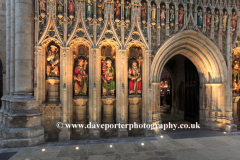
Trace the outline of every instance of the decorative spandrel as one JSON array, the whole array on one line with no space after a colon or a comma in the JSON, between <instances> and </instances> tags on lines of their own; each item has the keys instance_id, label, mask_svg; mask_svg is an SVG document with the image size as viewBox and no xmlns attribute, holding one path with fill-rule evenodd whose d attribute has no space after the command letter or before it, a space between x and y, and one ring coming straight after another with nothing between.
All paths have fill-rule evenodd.
<instances>
[{"instance_id":1,"label":"decorative spandrel","mask_svg":"<svg viewBox=\"0 0 240 160\"><path fill-rule=\"evenodd\" d=\"M102 95L105 96L112 95L110 96L115 96L115 69L114 64L116 52L116 49L111 46L104 46L101 48L102 62L102 74L101 79L102 77Z\"/></svg>"},{"instance_id":2,"label":"decorative spandrel","mask_svg":"<svg viewBox=\"0 0 240 160\"><path fill-rule=\"evenodd\" d=\"M139 94L141 95L142 91L142 80L141 69L141 65L143 61L142 56L142 48L134 45L135 46L130 47L129 52L129 62L128 64L129 66L128 70L129 88L128 90L130 95L134 95Z\"/></svg>"},{"instance_id":3,"label":"decorative spandrel","mask_svg":"<svg viewBox=\"0 0 240 160\"><path fill-rule=\"evenodd\" d=\"M60 71L60 47L58 45L53 42L52 42L48 45L47 49L46 62L46 73L47 77L59 77Z\"/></svg>"},{"instance_id":4,"label":"decorative spandrel","mask_svg":"<svg viewBox=\"0 0 240 160\"><path fill-rule=\"evenodd\" d=\"M75 48L74 55L73 53L75 63L74 68L73 74L74 96L86 96L88 92L88 64L89 52L89 48L84 45L80 44L82 45L79 45L75 46Z\"/></svg>"}]
</instances>

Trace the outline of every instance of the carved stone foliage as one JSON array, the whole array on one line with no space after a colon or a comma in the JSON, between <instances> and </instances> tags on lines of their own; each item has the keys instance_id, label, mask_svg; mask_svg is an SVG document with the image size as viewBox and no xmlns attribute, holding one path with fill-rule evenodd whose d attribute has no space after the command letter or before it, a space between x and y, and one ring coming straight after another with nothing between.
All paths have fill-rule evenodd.
<instances>
[{"instance_id":1,"label":"carved stone foliage","mask_svg":"<svg viewBox=\"0 0 240 160\"><path fill-rule=\"evenodd\" d=\"M43 104L41 108L42 118L42 124L44 128L45 133L48 135L48 139L56 139L58 138L58 134L60 131L61 130L57 128L56 125L58 122L62 122L62 107L59 105L47 104Z\"/></svg>"}]
</instances>

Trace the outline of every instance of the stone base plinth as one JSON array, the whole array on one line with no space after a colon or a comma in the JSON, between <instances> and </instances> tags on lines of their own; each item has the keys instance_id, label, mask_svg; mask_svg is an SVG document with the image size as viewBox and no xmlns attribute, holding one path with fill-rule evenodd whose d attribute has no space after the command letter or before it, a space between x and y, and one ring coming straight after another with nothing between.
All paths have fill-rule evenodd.
<instances>
[{"instance_id":1,"label":"stone base plinth","mask_svg":"<svg viewBox=\"0 0 240 160\"><path fill-rule=\"evenodd\" d=\"M115 99L115 97L111 96L107 96L102 98L103 106L103 118L102 122L105 124L112 124L114 123L113 114L113 107Z\"/></svg>"},{"instance_id":2,"label":"stone base plinth","mask_svg":"<svg viewBox=\"0 0 240 160\"><path fill-rule=\"evenodd\" d=\"M70 141L70 137L71 133L69 130L62 130L59 134L59 142Z\"/></svg>"},{"instance_id":3,"label":"stone base plinth","mask_svg":"<svg viewBox=\"0 0 240 160\"><path fill-rule=\"evenodd\" d=\"M155 135L155 131L150 129L144 129L144 135L147 137L154 137Z\"/></svg>"},{"instance_id":4,"label":"stone base plinth","mask_svg":"<svg viewBox=\"0 0 240 160\"><path fill-rule=\"evenodd\" d=\"M96 140L100 139L100 133L99 129L90 129L89 132L89 138L92 140Z\"/></svg>"},{"instance_id":5,"label":"stone base plinth","mask_svg":"<svg viewBox=\"0 0 240 160\"><path fill-rule=\"evenodd\" d=\"M127 138L128 136L128 130L124 128L119 128L118 131L118 138Z\"/></svg>"},{"instance_id":6,"label":"stone base plinth","mask_svg":"<svg viewBox=\"0 0 240 160\"><path fill-rule=\"evenodd\" d=\"M41 113L38 109L38 102L30 95L32 94L18 94L20 95L15 95L10 99L10 103L9 109L7 112L4 124L2 132L1 143L2 148L20 147L24 147L33 146L44 142L44 129L41 125Z\"/></svg>"},{"instance_id":7,"label":"stone base plinth","mask_svg":"<svg viewBox=\"0 0 240 160\"><path fill-rule=\"evenodd\" d=\"M141 106L141 103L142 99L140 95L129 95L129 99L128 97L129 103L129 124L134 124L134 121L136 124L140 124L140 117L139 110ZM128 132L135 133L139 133L139 129L133 128L132 127L131 131Z\"/></svg>"},{"instance_id":8,"label":"stone base plinth","mask_svg":"<svg viewBox=\"0 0 240 160\"><path fill-rule=\"evenodd\" d=\"M47 90L47 101L50 102L59 102L60 98L60 91L59 93L60 88L59 86L60 82L59 78L51 77L49 77L46 81L47 87L48 85Z\"/></svg>"},{"instance_id":9,"label":"stone base plinth","mask_svg":"<svg viewBox=\"0 0 240 160\"><path fill-rule=\"evenodd\" d=\"M233 124L226 124L225 126L225 130L229 132L237 132L237 125Z\"/></svg>"}]
</instances>

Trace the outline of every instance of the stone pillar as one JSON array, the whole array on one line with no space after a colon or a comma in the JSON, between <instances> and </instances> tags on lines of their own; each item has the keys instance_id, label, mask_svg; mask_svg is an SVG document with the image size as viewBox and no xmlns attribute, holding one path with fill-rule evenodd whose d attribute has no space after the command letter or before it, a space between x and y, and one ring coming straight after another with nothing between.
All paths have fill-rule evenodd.
<instances>
[{"instance_id":1,"label":"stone pillar","mask_svg":"<svg viewBox=\"0 0 240 160\"><path fill-rule=\"evenodd\" d=\"M76 105L75 106L75 122L73 123L78 124L84 124L86 127L87 123L87 116L86 118L87 110L87 105L88 97L83 97L77 96L79 97L76 97L72 100L74 101ZM78 134L83 135L86 129L74 129L77 131L73 131Z\"/></svg>"},{"instance_id":2,"label":"stone pillar","mask_svg":"<svg viewBox=\"0 0 240 160\"><path fill-rule=\"evenodd\" d=\"M11 14L10 19L11 17L10 24L11 24L10 27L10 33L11 31L10 38L10 44L11 42L10 47L11 45L10 52L10 93L12 96L15 90L15 0L11 0ZM19 36L17 37L18 38L19 38ZM19 40L21 39L19 39L17 39Z\"/></svg>"},{"instance_id":3,"label":"stone pillar","mask_svg":"<svg viewBox=\"0 0 240 160\"><path fill-rule=\"evenodd\" d=\"M152 117L153 124L156 124L154 125L161 123L160 120L161 122L160 111L160 84L162 83L152 83L152 103L151 101L152 109L152 115L153 119ZM158 131L159 130L155 130L155 132L160 132L160 130Z\"/></svg>"},{"instance_id":4,"label":"stone pillar","mask_svg":"<svg viewBox=\"0 0 240 160\"><path fill-rule=\"evenodd\" d=\"M232 97L233 109L233 118L234 124L237 124L237 128L240 128L240 125L239 127L240 124L239 122L238 111L239 113L238 108L238 102L240 98L240 96L234 96Z\"/></svg>"},{"instance_id":5,"label":"stone pillar","mask_svg":"<svg viewBox=\"0 0 240 160\"><path fill-rule=\"evenodd\" d=\"M44 130L41 124L41 114L39 108L38 101L35 100L33 96L33 71L34 35L34 1L22 1L16 0L15 3L15 61L15 92L13 97L11 98L10 103L7 121L5 126L6 128L3 132L3 138L1 142L2 148L9 147L23 147L32 146L40 143L44 141Z\"/></svg>"}]
</instances>

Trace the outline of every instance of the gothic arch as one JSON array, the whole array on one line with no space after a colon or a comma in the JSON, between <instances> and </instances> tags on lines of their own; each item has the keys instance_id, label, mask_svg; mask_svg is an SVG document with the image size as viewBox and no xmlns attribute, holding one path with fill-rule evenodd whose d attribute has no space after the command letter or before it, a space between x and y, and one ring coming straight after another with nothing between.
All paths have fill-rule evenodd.
<instances>
[{"instance_id":1,"label":"gothic arch","mask_svg":"<svg viewBox=\"0 0 240 160\"><path fill-rule=\"evenodd\" d=\"M196 67L198 71L200 79L200 83L226 83L227 69L226 63L223 56L217 46L211 41L206 37L199 33L195 31L189 30L191 31L185 31L178 34L169 39L158 51L152 63L150 79L153 82L160 82L160 78L161 74L163 68L170 58L171 58L175 55L180 54L186 57L191 60Z\"/></svg>"}]
</instances>

